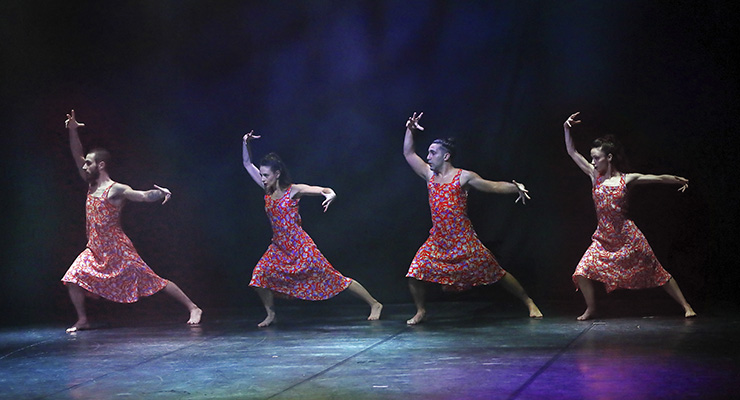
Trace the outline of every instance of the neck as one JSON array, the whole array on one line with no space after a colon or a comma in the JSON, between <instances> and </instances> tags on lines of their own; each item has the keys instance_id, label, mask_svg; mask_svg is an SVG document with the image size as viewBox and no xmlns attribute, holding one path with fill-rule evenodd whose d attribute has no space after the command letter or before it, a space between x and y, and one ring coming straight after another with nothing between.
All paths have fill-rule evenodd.
<instances>
[{"instance_id":1,"label":"neck","mask_svg":"<svg viewBox=\"0 0 740 400\"><path fill-rule=\"evenodd\" d=\"M446 176L449 172L453 170L454 168L451 163L447 162L443 163L439 169L433 171L434 174L441 177Z\"/></svg>"},{"instance_id":2,"label":"neck","mask_svg":"<svg viewBox=\"0 0 740 400\"><path fill-rule=\"evenodd\" d=\"M97 180L88 185L92 188L97 188L106 185L110 184L112 181L107 173L103 173L101 172Z\"/></svg>"}]
</instances>

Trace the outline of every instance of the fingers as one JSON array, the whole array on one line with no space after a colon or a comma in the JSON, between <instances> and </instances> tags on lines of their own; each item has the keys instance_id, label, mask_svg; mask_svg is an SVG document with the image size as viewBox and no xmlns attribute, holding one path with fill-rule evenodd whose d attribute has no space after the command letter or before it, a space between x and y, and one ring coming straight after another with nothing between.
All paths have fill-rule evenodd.
<instances>
[{"instance_id":1,"label":"fingers","mask_svg":"<svg viewBox=\"0 0 740 400\"><path fill-rule=\"evenodd\" d=\"M573 125L581 123L581 122L582 121L574 119L580 114L580 112L576 112L572 114L571 114L565 122L564 124L567 125L568 128L571 128Z\"/></svg>"},{"instance_id":2,"label":"fingers","mask_svg":"<svg viewBox=\"0 0 740 400\"><path fill-rule=\"evenodd\" d=\"M172 195L170 190L159 186L155 184L153 186L157 189L164 193L164 198L161 204L166 204L164 203L168 202Z\"/></svg>"}]
</instances>

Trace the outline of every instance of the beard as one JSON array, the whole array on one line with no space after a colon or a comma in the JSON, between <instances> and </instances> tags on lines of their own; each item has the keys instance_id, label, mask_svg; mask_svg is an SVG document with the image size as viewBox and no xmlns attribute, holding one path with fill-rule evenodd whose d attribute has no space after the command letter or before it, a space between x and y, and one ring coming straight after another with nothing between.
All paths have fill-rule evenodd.
<instances>
[{"instance_id":1,"label":"beard","mask_svg":"<svg viewBox=\"0 0 740 400\"><path fill-rule=\"evenodd\" d=\"M87 174L86 179L88 183L96 183L100 175L99 171L96 169L92 171L88 171Z\"/></svg>"}]
</instances>

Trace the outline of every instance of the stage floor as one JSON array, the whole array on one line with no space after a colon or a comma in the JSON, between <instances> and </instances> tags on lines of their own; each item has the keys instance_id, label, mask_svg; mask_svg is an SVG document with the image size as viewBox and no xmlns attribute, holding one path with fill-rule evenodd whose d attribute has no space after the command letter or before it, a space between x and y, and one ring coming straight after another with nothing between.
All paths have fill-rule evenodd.
<instances>
[{"instance_id":1,"label":"stage floor","mask_svg":"<svg viewBox=\"0 0 740 400\"><path fill-rule=\"evenodd\" d=\"M382 321L366 322L367 309L359 304L278 302L278 323L262 330L255 327L263 314L220 310L205 314L202 326L192 327L153 315L72 334L66 334L62 325L18 327L0 330L0 399L467 399L636 399L736 398L740 390L740 313L706 315L684 320L676 305L671 312L655 316L613 316L586 322L575 321L576 315L552 312L540 321L527 318L524 308L503 309L477 302L442 302L429 304L429 319L419 326L407 327L404 321L414 313L412 304L386 306Z\"/></svg>"}]
</instances>

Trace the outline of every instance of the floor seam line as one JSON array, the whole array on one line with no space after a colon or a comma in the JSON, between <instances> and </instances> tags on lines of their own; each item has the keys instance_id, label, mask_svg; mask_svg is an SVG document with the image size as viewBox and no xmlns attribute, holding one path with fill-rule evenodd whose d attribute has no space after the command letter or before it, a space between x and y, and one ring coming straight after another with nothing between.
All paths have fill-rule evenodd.
<instances>
[{"instance_id":1,"label":"floor seam line","mask_svg":"<svg viewBox=\"0 0 740 400\"><path fill-rule=\"evenodd\" d=\"M344 364L350 360L370 350L395 338L408 330L404 328L390 336L358 352L353 354L342 360L309 377L306 378L284 389L265 398L266 399L271 399L297 387L318 377Z\"/></svg>"},{"instance_id":2,"label":"floor seam line","mask_svg":"<svg viewBox=\"0 0 740 400\"><path fill-rule=\"evenodd\" d=\"M102 375L91 378L83 382L70 386L64 388L64 389L38 397L36 399L43 399L81 387L101 379L103 379L115 374L125 372L134 368L177 352L206 342L224 335L225 333L221 334L201 341L197 343L191 344L147 359L125 368L119 370L111 371Z\"/></svg>"},{"instance_id":3,"label":"floor seam line","mask_svg":"<svg viewBox=\"0 0 740 400\"><path fill-rule=\"evenodd\" d=\"M529 387L532 383L564 354L579 338L591 330L594 326L596 325L592 323L591 325L582 331L565 346L560 350L552 357L542 366L526 381L510 395L507 399L512 400L516 399L523 391Z\"/></svg>"}]
</instances>

